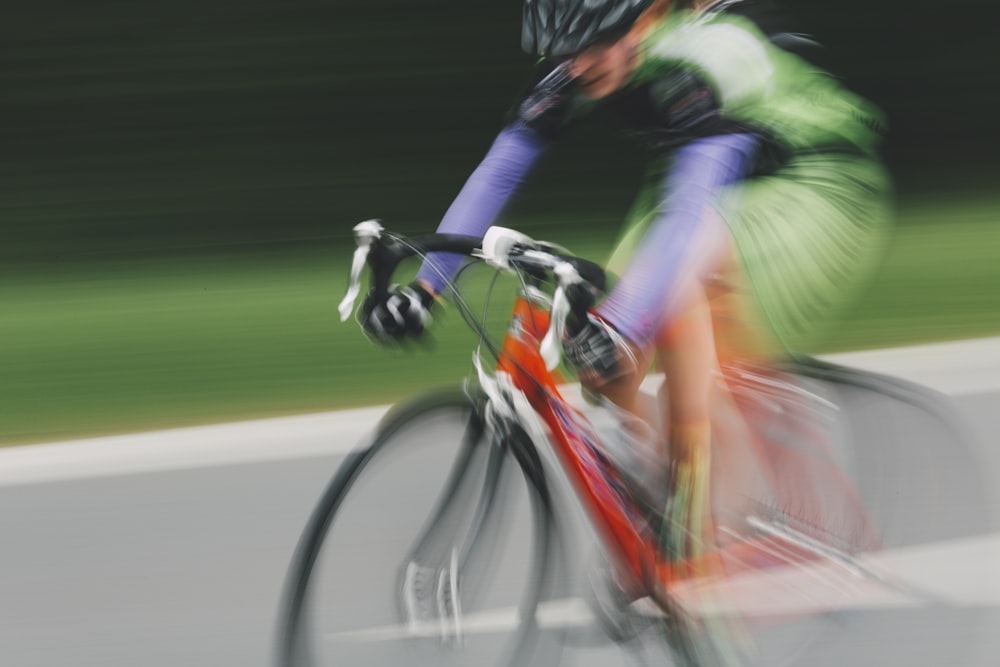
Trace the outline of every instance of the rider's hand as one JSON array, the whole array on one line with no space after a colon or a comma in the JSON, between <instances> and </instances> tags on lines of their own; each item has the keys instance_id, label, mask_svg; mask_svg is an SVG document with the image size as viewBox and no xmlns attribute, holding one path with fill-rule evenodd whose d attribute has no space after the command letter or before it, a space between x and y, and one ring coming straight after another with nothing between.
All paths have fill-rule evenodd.
<instances>
[{"instance_id":1,"label":"rider's hand","mask_svg":"<svg viewBox=\"0 0 1000 667\"><path fill-rule=\"evenodd\" d=\"M577 319L567 322L567 329L563 344L563 352L566 359L577 369L580 381L590 388L598 388L621 377L635 373L639 368L638 356L632 345L608 324L594 314L587 314L585 319Z\"/></svg>"},{"instance_id":2,"label":"rider's hand","mask_svg":"<svg viewBox=\"0 0 1000 667\"><path fill-rule=\"evenodd\" d=\"M386 298L380 301L376 300L370 291L360 309L360 320L363 330L369 338L378 343L398 343L408 339L419 339L432 319L430 311L435 299L434 295L419 283L415 282L406 286L393 285L389 290Z\"/></svg>"}]
</instances>

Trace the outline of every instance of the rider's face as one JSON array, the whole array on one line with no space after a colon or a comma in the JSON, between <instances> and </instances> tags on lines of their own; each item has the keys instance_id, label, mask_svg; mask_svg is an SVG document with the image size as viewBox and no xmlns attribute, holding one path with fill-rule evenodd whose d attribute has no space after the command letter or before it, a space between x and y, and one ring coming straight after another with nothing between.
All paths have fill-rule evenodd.
<instances>
[{"instance_id":1,"label":"rider's face","mask_svg":"<svg viewBox=\"0 0 1000 667\"><path fill-rule=\"evenodd\" d=\"M635 61L635 51L629 39L623 38L613 42L593 45L574 57L570 62L571 73L579 79L582 92L591 99L599 99L605 97L618 90L625 84L634 67Z\"/></svg>"}]
</instances>

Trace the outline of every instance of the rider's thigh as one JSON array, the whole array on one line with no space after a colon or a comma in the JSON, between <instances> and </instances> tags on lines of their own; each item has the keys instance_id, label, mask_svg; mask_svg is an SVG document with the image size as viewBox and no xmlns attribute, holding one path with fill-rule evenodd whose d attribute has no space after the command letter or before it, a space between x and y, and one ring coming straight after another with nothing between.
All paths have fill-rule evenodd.
<instances>
[{"instance_id":1,"label":"rider's thigh","mask_svg":"<svg viewBox=\"0 0 1000 667\"><path fill-rule=\"evenodd\" d=\"M770 331L757 307L747 275L731 237L727 237L724 249L717 256L717 260L702 277L704 293L708 301L717 356L720 365L725 366L739 362L765 362L780 356L781 347Z\"/></svg>"}]
</instances>

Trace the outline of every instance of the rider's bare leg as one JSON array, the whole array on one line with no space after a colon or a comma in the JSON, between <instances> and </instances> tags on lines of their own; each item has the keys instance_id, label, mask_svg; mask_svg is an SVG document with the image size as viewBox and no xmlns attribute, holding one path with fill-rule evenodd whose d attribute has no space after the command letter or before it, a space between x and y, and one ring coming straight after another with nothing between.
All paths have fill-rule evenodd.
<instances>
[{"instance_id":1,"label":"rider's bare leg","mask_svg":"<svg viewBox=\"0 0 1000 667\"><path fill-rule=\"evenodd\" d=\"M636 372L626 374L600 386L591 388L621 407L644 419L656 430L666 436L660 441L661 457L666 467L668 461L666 442L672 442L671 449L676 453L705 447L710 435L708 428L712 387L718 366L713 325L713 313L708 298L715 295L714 287L706 289L711 279L737 263L725 223L715 210L708 210L700 237L695 244L677 284L670 294L671 303L667 304L668 316L652 341L642 350L632 348L639 361ZM666 377L656 401L650 401L638 391L654 356Z\"/></svg>"},{"instance_id":2,"label":"rider's bare leg","mask_svg":"<svg viewBox=\"0 0 1000 667\"><path fill-rule=\"evenodd\" d=\"M651 346L644 349L633 348L632 351L638 362L635 370L598 386L588 386L589 390L594 392L644 421L654 433L664 434L662 429L664 414L658 397L645 396L639 389L651 364L654 351ZM638 453L643 458L666 461L666 447L662 438L650 442L648 438L641 438L642 442L650 446L651 451Z\"/></svg>"},{"instance_id":3,"label":"rider's bare leg","mask_svg":"<svg viewBox=\"0 0 1000 667\"><path fill-rule=\"evenodd\" d=\"M710 208L705 214L700 236L693 245L683 273L669 296L670 301L666 306L668 315L657 331L653 341L657 361L664 374L664 384L661 393L662 409L668 421L664 425L670 449L670 459L673 463L699 453L707 457L710 434L709 426L711 397L718 368L718 359L712 311L706 286L711 278L732 261L734 254L727 227L717 212Z\"/></svg>"},{"instance_id":4,"label":"rider's bare leg","mask_svg":"<svg viewBox=\"0 0 1000 667\"><path fill-rule=\"evenodd\" d=\"M717 366L713 327L709 303L703 290L698 287L692 287L689 294L685 295L687 303L684 309L666 323L660 330L656 338L657 362L664 373L665 401L665 412L669 417L668 432L678 434L704 430L710 415L709 405L714 373ZM678 442L671 445L672 449L697 443Z\"/></svg>"}]
</instances>

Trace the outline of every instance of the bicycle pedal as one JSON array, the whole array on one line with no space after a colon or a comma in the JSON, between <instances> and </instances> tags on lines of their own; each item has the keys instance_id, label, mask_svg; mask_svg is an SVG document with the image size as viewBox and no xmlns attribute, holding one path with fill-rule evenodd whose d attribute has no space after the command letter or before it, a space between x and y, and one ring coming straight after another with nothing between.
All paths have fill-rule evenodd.
<instances>
[{"instance_id":1,"label":"bicycle pedal","mask_svg":"<svg viewBox=\"0 0 1000 667\"><path fill-rule=\"evenodd\" d=\"M458 589L457 556L454 550L448 567L439 571L436 592L436 598L438 617L440 622L442 642L447 643L453 642L459 645L463 644L463 634L461 604Z\"/></svg>"},{"instance_id":2,"label":"bicycle pedal","mask_svg":"<svg viewBox=\"0 0 1000 667\"><path fill-rule=\"evenodd\" d=\"M436 624L435 611L432 606L432 597L430 593L430 589L436 577L436 568L411 561L406 566L400 592L402 610L407 629L411 635L427 635L429 629Z\"/></svg>"},{"instance_id":3,"label":"bicycle pedal","mask_svg":"<svg viewBox=\"0 0 1000 667\"><path fill-rule=\"evenodd\" d=\"M454 559L449 567L441 568L421 564L415 561L408 563L405 569L401 589L402 611L407 631L413 637L437 638L442 644L455 643L461 645L463 638L461 606L458 591L457 564Z\"/></svg>"}]
</instances>

